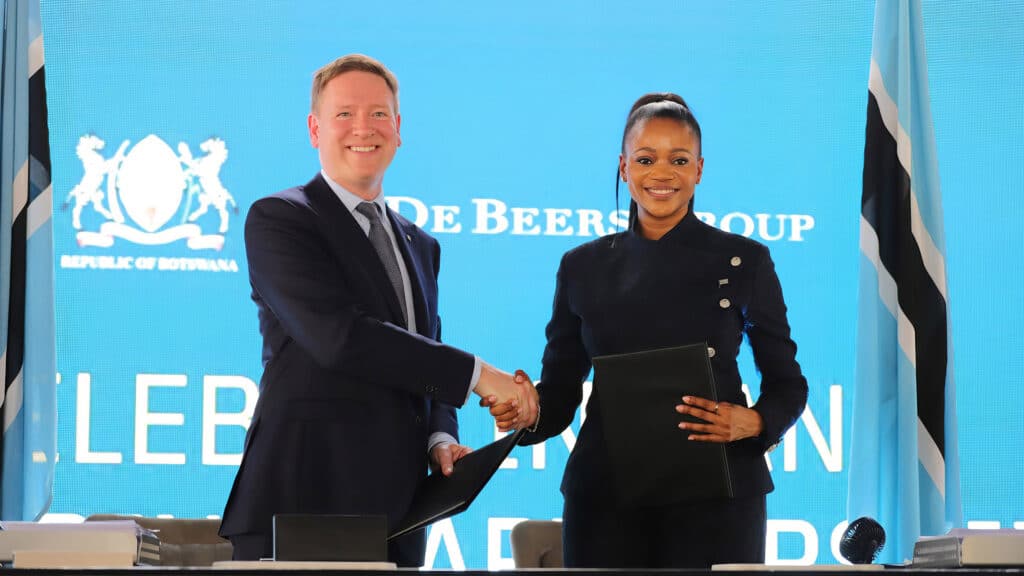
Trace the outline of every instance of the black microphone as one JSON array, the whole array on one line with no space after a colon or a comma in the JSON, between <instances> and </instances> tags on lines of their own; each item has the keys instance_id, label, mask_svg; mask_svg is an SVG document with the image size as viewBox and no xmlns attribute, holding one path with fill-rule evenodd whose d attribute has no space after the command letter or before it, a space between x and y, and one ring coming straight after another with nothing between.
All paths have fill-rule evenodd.
<instances>
[{"instance_id":1,"label":"black microphone","mask_svg":"<svg viewBox=\"0 0 1024 576\"><path fill-rule=\"evenodd\" d=\"M872 563L880 550L885 546L885 532L881 525L873 519L868 517L861 517L850 523L840 541L839 548L841 555L850 562L854 564L868 564Z\"/></svg>"}]
</instances>

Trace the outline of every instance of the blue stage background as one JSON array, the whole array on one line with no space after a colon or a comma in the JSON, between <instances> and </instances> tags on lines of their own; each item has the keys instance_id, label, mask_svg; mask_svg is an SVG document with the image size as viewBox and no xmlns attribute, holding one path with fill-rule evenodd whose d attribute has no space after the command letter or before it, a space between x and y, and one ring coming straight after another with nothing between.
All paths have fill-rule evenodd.
<instances>
[{"instance_id":1,"label":"blue stage background","mask_svg":"<svg viewBox=\"0 0 1024 576\"><path fill-rule=\"evenodd\" d=\"M200 517L220 514L234 475L260 368L256 313L249 297L242 228L247 207L260 196L309 180L318 168L305 128L311 73L338 55L361 51L385 61L400 78L403 143L384 185L391 202L442 242L441 305L446 340L506 369L522 368L537 377L558 260L564 251L612 230L621 218L614 201L614 174L624 118L635 97L652 90L683 94L703 126L705 172L695 200L701 217L769 244L782 280L800 360L811 387L808 411L770 458L777 489L769 498L769 562L836 563L835 543L844 519L855 335L859 208L873 3L866 0L759 2L472 2L365 4L329 1L236 0L215 2L43 0L53 170L58 332L59 457L52 513L56 519L101 512ZM931 91L945 208L965 519L1024 529L1024 472L1016 455L1024 452L1024 346L1020 231L1024 176L1024 1L924 1ZM537 448L519 448L470 510L430 531L427 567L501 568L511 566L508 532L517 519L560 517L558 483L579 418L567 433ZM497 434L483 410L471 404L460 412L463 442L480 447ZM109 208L107 173L117 170L123 224L96 208ZM755 398L759 380L747 351L740 367ZM195 157L194 178L182 170Z\"/></svg>"}]
</instances>

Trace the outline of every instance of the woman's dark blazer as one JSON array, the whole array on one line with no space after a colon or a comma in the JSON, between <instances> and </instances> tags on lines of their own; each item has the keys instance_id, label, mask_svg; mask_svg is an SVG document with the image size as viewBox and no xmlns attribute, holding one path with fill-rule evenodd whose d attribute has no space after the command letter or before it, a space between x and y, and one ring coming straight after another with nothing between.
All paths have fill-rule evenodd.
<instances>
[{"instance_id":1,"label":"woman's dark blazer","mask_svg":"<svg viewBox=\"0 0 1024 576\"><path fill-rule=\"evenodd\" d=\"M591 357L707 342L720 400L747 406L736 359L743 336L748 338L761 377L760 394L752 407L764 420L763 434L726 445L735 497L760 496L774 489L763 454L778 442L804 409L808 388L795 357L796 346L791 338L782 292L768 249L758 242L708 226L690 212L678 225L657 241L647 240L634 230L607 236L577 247L564 255L559 268L551 319L546 330L547 340L539 389L541 413L537 431L525 437L523 443L534 443L560 433L571 423L582 398L582 383L591 370ZM578 490L607 485L611 468L602 429L600 389L595 387L586 407L586 417L565 470L561 488L568 499Z\"/></svg>"}]
</instances>

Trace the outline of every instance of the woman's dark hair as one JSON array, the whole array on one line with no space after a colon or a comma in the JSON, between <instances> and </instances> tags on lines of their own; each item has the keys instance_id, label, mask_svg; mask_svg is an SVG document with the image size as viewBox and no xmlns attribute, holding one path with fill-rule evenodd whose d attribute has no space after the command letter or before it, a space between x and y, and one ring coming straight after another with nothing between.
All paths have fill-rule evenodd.
<instances>
[{"instance_id":1,"label":"woman's dark hair","mask_svg":"<svg viewBox=\"0 0 1024 576\"><path fill-rule=\"evenodd\" d=\"M639 124L653 118L665 118L674 120L691 129L695 135L700 147L702 139L700 126L684 99L675 93L649 93L640 97L633 105L627 117L622 137L621 150L625 154L625 141L633 129ZM629 229L634 228L638 214L638 209L635 201L631 200L629 212ZM620 175L617 165L616 170L616 211L618 204ZM692 211L694 203L692 197L687 210Z\"/></svg>"}]
</instances>

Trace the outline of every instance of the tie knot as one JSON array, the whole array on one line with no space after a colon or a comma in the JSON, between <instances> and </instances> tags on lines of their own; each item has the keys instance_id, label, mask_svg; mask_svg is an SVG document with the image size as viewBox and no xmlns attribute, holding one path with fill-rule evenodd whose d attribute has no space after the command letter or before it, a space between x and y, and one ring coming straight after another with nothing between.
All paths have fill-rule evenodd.
<instances>
[{"instance_id":1,"label":"tie knot","mask_svg":"<svg viewBox=\"0 0 1024 576\"><path fill-rule=\"evenodd\" d=\"M366 217L372 222L376 221L380 219L380 213L378 205L372 202L361 202L356 208L357 211Z\"/></svg>"}]
</instances>

